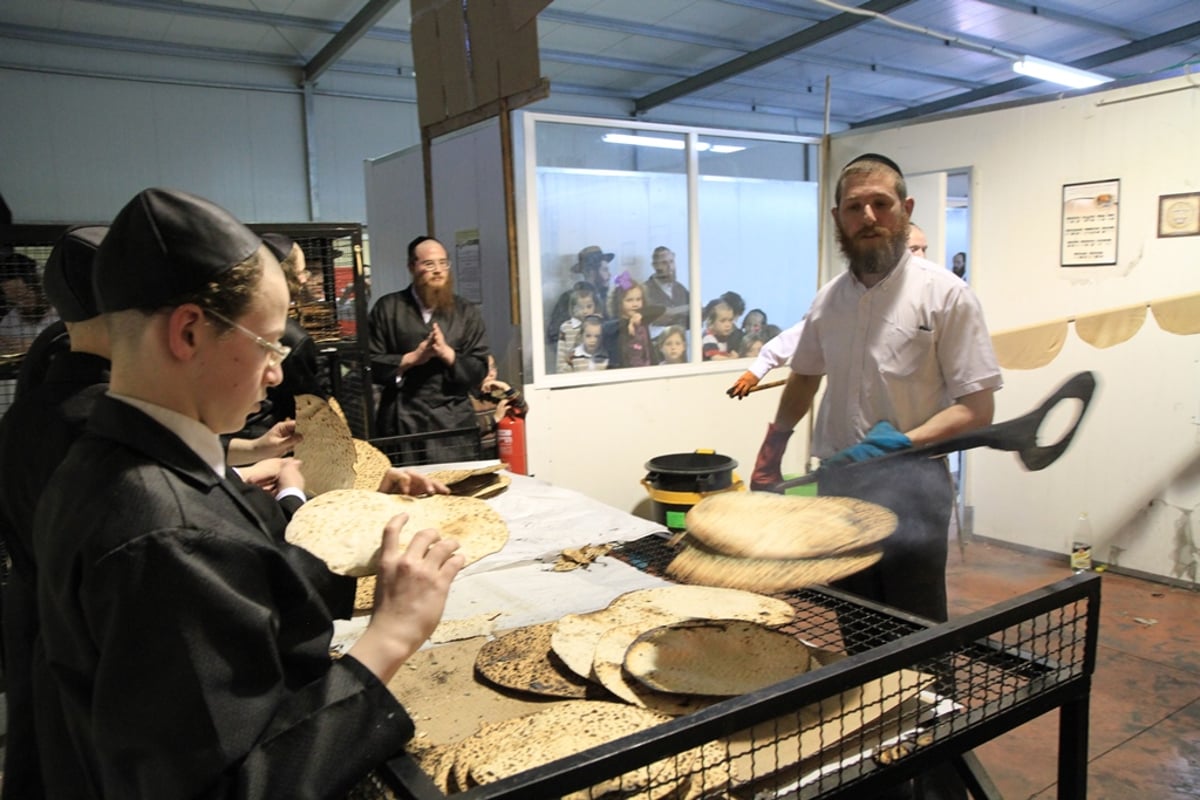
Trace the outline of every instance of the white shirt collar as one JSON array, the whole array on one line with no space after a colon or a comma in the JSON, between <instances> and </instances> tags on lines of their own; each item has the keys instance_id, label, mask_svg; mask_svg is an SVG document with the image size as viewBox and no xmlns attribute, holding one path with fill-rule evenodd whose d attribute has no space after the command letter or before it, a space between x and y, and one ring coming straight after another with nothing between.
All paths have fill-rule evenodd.
<instances>
[{"instance_id":1,"label":"white shirt collar","mask_svg":"<svg viewBox=\"0 0 1200 800\"><path fill-rule=\"evenodd\" d=\"M433 309L424 304L414 283L410 288L415 301L421 313L424 322L428 324L431 320L433 313Z\"/></svg>"},{"instance_id":2,"label":"white shirt collar","mask_svg":"<svg viewBox=\"0 0 1200 800\"><path fill-rule=\"evenodd\" d=\"M225 452L219 437L206 426L198 421L170 409L136 398L115 393L110 391L109 395L138 409L178 436L182 441L208 464L218 476L224 478L226 474Z\"/></svg>"}]
</instances>

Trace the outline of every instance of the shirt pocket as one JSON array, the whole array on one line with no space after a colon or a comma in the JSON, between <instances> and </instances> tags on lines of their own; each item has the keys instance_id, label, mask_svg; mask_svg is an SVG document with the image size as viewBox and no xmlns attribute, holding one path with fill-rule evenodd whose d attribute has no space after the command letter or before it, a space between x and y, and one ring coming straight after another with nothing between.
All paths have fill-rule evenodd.
<instances>
[{"instance_id":1,"label":"shirt pocket","mask_svg":"<svg viewBox=\"0 0 1200 800\"><path fill-rule=\"evenodd\" d=\"M930 380L936 378L938 372L935 333L921 325L899 325L892 323L888 327L884 337L883 358L879 365L881 373L898 379L909 380Z\"/></svg>"}]
</instances>

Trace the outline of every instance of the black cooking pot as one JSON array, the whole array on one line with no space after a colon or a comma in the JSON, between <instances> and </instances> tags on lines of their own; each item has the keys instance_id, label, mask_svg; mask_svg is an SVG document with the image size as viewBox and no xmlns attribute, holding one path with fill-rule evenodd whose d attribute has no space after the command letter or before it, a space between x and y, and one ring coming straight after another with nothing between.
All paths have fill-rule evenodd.
<instances>
[{"instance_id":1,"label":"black cooking pot","mask_svg":"<svg viewBox=\"0 0 1200 800\"><path fill-rule=\"evenodd\" d=\"M733 481L733 471L738 465L737 461L727 456L709 452L694 452L663 455L651 459L644 465L648 472L646 480L652 487L663 491L704 493L722 490L731 486Z\"/></svg>"}]
</instances>

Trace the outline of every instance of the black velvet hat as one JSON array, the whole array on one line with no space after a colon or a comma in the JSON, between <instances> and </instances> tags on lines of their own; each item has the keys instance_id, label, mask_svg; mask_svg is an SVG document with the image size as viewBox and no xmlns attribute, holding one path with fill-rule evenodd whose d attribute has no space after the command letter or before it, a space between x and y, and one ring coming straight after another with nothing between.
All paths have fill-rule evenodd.
<instances>
[{"instance_id":1,"label":"black velvet hat","mask_svg":"<svg viewBox=\"0 0 1200 800\"><path fill-rule=\"evenodd\" d=\"M90 319L100 315L93 286L94 260L98 248L108 230L107 226L76 226L71 228L60 238L51 251L44 268L43 285L46 296L64 322L77 322Z\"/></svg>"},{"instance_id":2,"label":"black velvet hat","mask_svg":"<svg viewBox=\"0 0 1200 800\"><path fill-rule=\"evenodd\" d=\"M169 304L217 279L255 253L262 243L260 237L225 210L205 199L178 190L151 188L141 192L118 213L96 255L94 280L99 308L103 313L131 309L155 309Z\"/></svg>"},{"instance_id":3,"label":"black velvet hat","mask_svg":"<svg viewBox=\"0 0 1200 800\"><path fill-rule=\"evenodd\" d=\"M267 246L280 262L284 261L290 254L294 245L293 240L285 235L279 233L269 232L261 235L262 242Z\"/></svg>"}]
</instances>

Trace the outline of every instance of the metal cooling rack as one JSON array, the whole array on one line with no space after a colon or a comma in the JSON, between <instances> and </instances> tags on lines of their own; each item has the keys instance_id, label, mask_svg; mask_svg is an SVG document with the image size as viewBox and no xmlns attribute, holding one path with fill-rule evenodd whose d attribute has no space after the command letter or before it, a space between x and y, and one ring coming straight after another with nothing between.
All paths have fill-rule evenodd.
<instances>
[{"instance_id":1,"label":"metal cooling rack","mask_svg":"<svg viewBox=\"0 0 1200 800\"><path fill-rule=\"evenodd\" d=\"M826 588L778 594L797 609L796 621L781 628L819 649L824 663L819 669L753 693L728 700L647 730L502 780L452 795L461 799L654 796L748 800L862 797L945 764L952 765L975 798L995 797L994 789L970 753L974 747L1055 708L1060 709L1059 798L1085 798L1088 698L1096 651L1101 577L1086 572L947 623L935 624ZM374 778L376 784L395 796L420 800L445 797L408 756L401 756ZM653 535L615 548L613 555L648 573L661 575L674 552L663 537ZM674 776L670 786L653 787L664 774ZM854 630L849 648L843 630ZM630 790L613 791L614 780Z\"/></svg>"}]
</instances>

